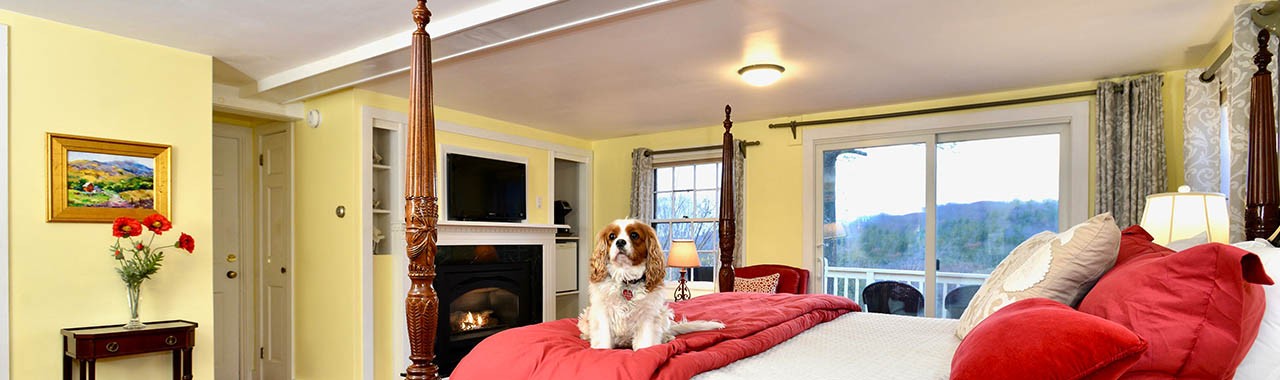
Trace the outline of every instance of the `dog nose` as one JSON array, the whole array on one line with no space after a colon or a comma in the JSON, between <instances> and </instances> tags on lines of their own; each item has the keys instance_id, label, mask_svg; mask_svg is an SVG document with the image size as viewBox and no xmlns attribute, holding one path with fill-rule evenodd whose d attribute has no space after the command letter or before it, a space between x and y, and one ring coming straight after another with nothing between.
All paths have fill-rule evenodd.
<instances>
[{"instance_id":1,"label":"dog nose","mask_svg":"<svg viewBox=\"0 0 1280 380\"><path fill-rule=\"evenodd\" d=\"M625 248L626 244L626 241L621 239L619 239L615 241L615 245L620 249Z\"/></svg>"}]
</instances>

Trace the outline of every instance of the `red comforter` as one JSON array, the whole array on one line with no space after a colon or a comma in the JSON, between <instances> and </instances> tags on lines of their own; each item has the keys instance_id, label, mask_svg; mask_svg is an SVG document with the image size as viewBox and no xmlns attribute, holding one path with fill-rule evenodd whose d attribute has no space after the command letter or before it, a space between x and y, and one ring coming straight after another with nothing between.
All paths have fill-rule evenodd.
<instances>
[{"instance_id":1,"label":"red comforter","mask_svg":"<svg viewBox=\"0 0 1280 380\"><path fill-rule=\"evenodd\" d=\"M455 380L540 379L555 380L580 379L602 380L653 379L689 379L696 374L722 367L737 360L758 354L814 326L860 308L852 301L838 296L743 293L714 293L671 305L678 319L723 321L727 327L722 330L685 334L668 343L636 351L628 349L601 350L591 349L588 342L580 338L575 319L565 319L503 331L484 340L462 360L450 376Z\"/></svg>"}]
</instances>

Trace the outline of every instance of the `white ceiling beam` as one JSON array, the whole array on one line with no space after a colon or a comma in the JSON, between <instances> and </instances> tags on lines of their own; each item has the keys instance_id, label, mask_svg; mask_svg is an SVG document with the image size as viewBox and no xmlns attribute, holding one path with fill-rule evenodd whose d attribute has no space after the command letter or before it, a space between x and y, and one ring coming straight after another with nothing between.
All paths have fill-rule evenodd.
<instances>
[{"instance_id":1,"label":"white ceiling beam","mask_svg":"<svg viewBox=\"0 0 1280 380\"><path fill-rule=\"evenodd\" d=\"M263 92L290 83L301 80L332 70L407 48L411 40L413 29L408 27L405 31L371 42L347 51L271 75L257 81L257 92ZM427 32L434 38L440 38L466 29L525 12L549 4L565 1L566 0L504 0L493 3L450 17L434 20L427 25ZM406 11L405 24L411 23Z\"/></svg>"},{"instance_id":2,"label":"white ceiling beam","mask_svg":"<svg viewBox=\"0 0 1280 380\"><path fill-rule=\"evenodd\" d=\"M428 31L432 36L434 62L440 62L534 37L673 2L678 0L504 0L452 17L442 19L428 24ZM407 71L410 58L409 44L411 40L410 31L381 39L354 49L263 78L240 89L241 97L254 97L281 103L297 102L388 76Z\"/></svg>"},{"instance_id":3,"label":"white ceiling beam","mask_svg":"<svg viewBox=\"0 0 1280 380\"><path fill-rule=\"evenodd\" d=\"M270 120L283 121L299 120L303 118L304 112L302 105L297 103L282 104L267 100L252 98L245 98L240 96L240 89L234 86L217 83L213 83L212 93L213 103L213 110L221 112Z\"/></svg>"}]
</instances>

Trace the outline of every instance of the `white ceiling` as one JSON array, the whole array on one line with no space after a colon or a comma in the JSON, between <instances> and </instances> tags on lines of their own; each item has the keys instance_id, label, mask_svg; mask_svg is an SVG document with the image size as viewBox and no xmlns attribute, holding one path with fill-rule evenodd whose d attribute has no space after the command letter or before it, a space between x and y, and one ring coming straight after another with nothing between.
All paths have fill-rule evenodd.
<instances>
[{"instance_id":1,"label":"white ceiling","mask_svg":"<svg viewBox=\"0 0 1280 380\"><path fill-rule=\"evenodd\" d=\"M733 103L736 120L751 120L1073 82L1190 66L1205 59L1213 42L1225 33L1234 2L1195 0L1083 0L1079 1L1023 0L917 1L825 0L701 0L680 2L657 10L603 22L531 42L444 62L434 75L438 105L591 139L718 124L725 103ZM784 79L769 88L749 87L736 77L737 68L756 61L755 55L771 56L788 68ZM402 96L407 95L407 78L398 75L363 87Z\"/></svg>"},{"instance_id":2,"label":"white ceiling","mask_svg":"<svg viewBox=\"0 0 1280 380\"><path fill-rule=\"evenodd\" d=\"M733 103L736 120L750 120L1082 81L1145 72L1189 67L1211 56L1210 45L1226 33L1234 0L928 0L906 1L846 0L680 0L465 55L440 63L435 74L437 104L547 130L593 139L717 124L724 103ZM0 0L0 8L210 55L218 59L218 81L231 84L250 83L320 61L410 29L412 0L318 0L296 1L223 0ZM735 72L742 65L767 61L787 66L786 76L772 87L754 88L740 82ZM514 4L546 0L429 0L436 21L502 2ZM359 85L372 90L407 96L407 75L400 74ZM598 0L557 0L558 5ZM491 24L517 21L507 17ZM559 11L550 5L543 12Z\"/></svg>"},{"instance_id":3,"label":"white ceiling","mask_svg":"<svg viewBox=\"0 0 1280 380\"><path fill-rule=\"evenodd\" d=\"M0 8L213 56L253 78L261 78L351 49L371 41L411 29L413 25L410 12L415 2L408 0L98 0L85 1L63 0L0 0ZM499 0L430 0L433 21L454 16Z\"/></svg>"}]
</instances>

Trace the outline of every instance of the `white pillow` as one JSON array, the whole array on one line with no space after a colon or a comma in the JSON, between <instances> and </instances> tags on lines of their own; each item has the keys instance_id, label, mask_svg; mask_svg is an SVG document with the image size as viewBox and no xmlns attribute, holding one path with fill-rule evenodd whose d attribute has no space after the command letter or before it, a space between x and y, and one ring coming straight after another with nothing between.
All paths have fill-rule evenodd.
<instances>
[{"instance_id":1,"label":"white pillow","mask_svg":"<svg viewBox=\"0 0 1280 380\"><path fill-rule=\"evenodd\" d=\"M1280 379L1280 344L1280 286L1264 286L1266 306L1257 337L1246 356L1237 368L1234 379L1239 380L1271 380ZM1235 243L1234 246L1248 251L1257 254L1268 274L1273 276L1280 275L1280 248L1274 247L1264 239L1258 239L1254 241Z\"/></svg>"}]
</instances>

